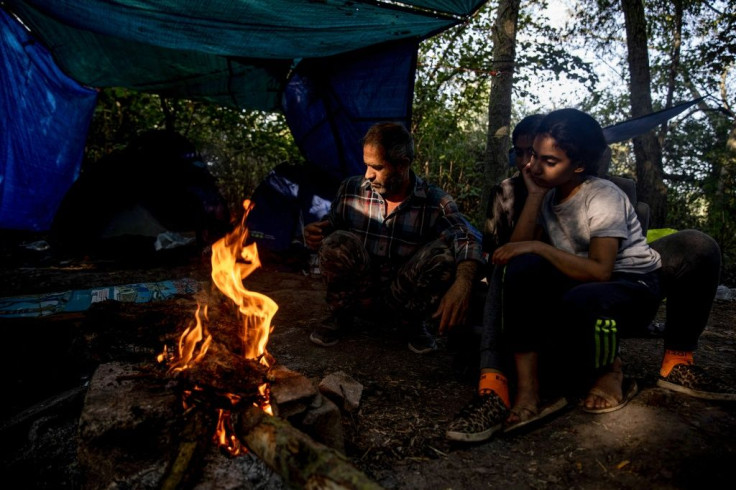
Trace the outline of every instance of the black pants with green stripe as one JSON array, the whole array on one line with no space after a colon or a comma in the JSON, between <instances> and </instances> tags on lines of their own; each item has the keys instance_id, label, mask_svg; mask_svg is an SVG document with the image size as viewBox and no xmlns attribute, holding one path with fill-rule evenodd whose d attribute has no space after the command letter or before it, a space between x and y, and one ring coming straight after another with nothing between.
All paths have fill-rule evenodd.
<instances>
[{"instance_id":1,"label":"black pants with green stripe","mask_svg":"<svg viewBox=\"0 0 736 490\"><path fill-rule=\"evenodd\" d=\"M610 365L618 354L619 340L624 337L637 336L648 326L656 314L662 298L658 271L646 274L615 273L608 282L579 282L568 278L540 256L528 254L516 257L508 263L503 274L501 300L503 305L501 323L507 345L513 352L552 351L574 369L597 370Z\"/></svg>"}]
</instances>

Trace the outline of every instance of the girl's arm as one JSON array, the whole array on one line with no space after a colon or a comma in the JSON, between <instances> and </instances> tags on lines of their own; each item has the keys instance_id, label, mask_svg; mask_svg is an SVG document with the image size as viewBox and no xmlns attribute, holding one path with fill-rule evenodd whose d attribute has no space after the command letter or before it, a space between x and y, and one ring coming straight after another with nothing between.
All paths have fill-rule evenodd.
<instances>
[{"instance_id":1,"label":"girl's arm","mask_svg":"<svg viewBox=\"0 0 736 490\"><path fill-rule=\"evenodd\" d=\"M510 242L516 242L528 240L537 240L541 235L541 228L537 221L538 214L545 194L530 193L527 198L517 223L513 230L510 238Z\"/></svg>"},{"instance_id":2,"label":"girl's arm","mask_svg":"<svg viewBox=\"0 0 736 490\"><path fill-rule=\"evenodd\" d=\"M523 241L506 244L495 251L492 257L493 264L505 264L515 256L527 253L534 253L544 258L564 274L575 280L583 282L608 281L612 275L620 240L612 237L597 237L591 239L588 257L578 256L561 250L541 241Z\"/></svg>"}]
</instances>

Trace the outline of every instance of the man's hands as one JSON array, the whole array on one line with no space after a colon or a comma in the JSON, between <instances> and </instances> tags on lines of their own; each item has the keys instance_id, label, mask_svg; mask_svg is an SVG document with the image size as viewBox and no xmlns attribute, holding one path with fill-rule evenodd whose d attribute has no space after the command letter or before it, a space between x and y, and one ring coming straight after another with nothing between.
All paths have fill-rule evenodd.
<instances>
[{"instance_id":1,"label":"man's hands","mask_svg":"<svg viewBox=\"0 0 736 490\"><path fill-rule=\"evenodd\" d=\"M304 232L305 242L308 247L313 250L317 250L319 247L324 237L324 230L329 224L329 220L325 220L307 224L304 228Z\"/></svg>"},{"instance_id":2,"label":"man's hands","mask_svg":"<svg viewBox=\"0 0 736 490\"><path fill-rule=\"evenodd\" d=\"M471 260L467 260L459 263L457 267L456 278L454 282L441 299L438 307L432 316L434 318L439 318L439 334L442 335L448 332L456 326L465 324L472 294L474 281L478 268L478 263Z\"/></svg>"},{"instance_id":3,"label":"man's hands","mask_svg":"<svg viewBox=\"0 0 736 490\"><path fill-rule=\"evenodd\" d=\"M439 318L439 334L443 335L449 332L455 326L462 325L466 322L470 301L472 286L463 282L455 281L441 299L438 307L432 317Z\"/></svg>"}]
</instances>

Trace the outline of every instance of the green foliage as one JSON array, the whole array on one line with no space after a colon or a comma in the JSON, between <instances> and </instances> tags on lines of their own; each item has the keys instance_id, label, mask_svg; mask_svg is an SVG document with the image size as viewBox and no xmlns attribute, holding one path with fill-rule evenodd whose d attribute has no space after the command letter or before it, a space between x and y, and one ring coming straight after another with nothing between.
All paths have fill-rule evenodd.
<instances>
[{"instance_id":1,"label":"green foliage","mask_svg":"<svg viewBox=\"0 0 736 490\"><path fill-rule=\"evenodd\" d=\"M527 101L533 104L548 103L547 94L539 92L539 85L550 82L576 83L591 90L599 80L591 63L583 59L571 48L569 34L558 28L551 26L543 11L547 2L523 4L518 26L516 57L514 76L514 95L518 101Z\"/></svg>"},{"instance_id":2,"label":"green foliage","mask_svg":"<svg viewBox=\"0 0 736 490\"><path fill-rule=\"evenodd\" d=\"M487 133L488 94L492 77L497 75L491 55L491 45L487 40L491 37L492 20L487 7L472 22L464 24L420 44L416 78L412 128L416 141L415 171L429 181L443 188L452 195L470 218L475 218L467 211L479 208L483 170L483 158Z\"/></svg>"},{"instance_id":3,"label":"green foliage","mask_svg":"<svg viewBox=\"0 0 736 490\"><path fill-rule=\"evenodd\" d=\"M484 217L480 205L487 138L490 88L493 77L514 77L514 92L518 109L513 118L517 121L534 111L525 109L525 104L537 104L542 94L537 93L535 83L552 80L574 80L585 86L592 86L597 79L589 64L573 53L561 42L561 33L549 26L543 11L547 2L526 2L519 18L515 67L511 73L498 70L500 60L493 60L493 32L497 6L497 1L487 3L472 20L425 41L420 45L413 112L413 131L417 139L417 170L429 180L443 187L455 197L462 209L474 224L479 225Z\"/></svg>"},{"instance_id":4,"label":"green foliage","mask_svg":"<svg viewBox=\"0 0 736 490\"><path fill-rule=\"evenodd\" d=\"M104 156L114 151L123 149L142 130L164 127L164 114L160 108L159 99L156 95L139 93L121 88L110 88L99 91L98 100L90 126L87 138L83 168L93 165Z\"/></svg>"},{"instance_id":5,"label":"green foliage","mask_svg":"<svg viewBox=\"0 0 736 490\"><path fill-rule=\"evenodd\" d=\"M231 206L240 214L243 200L250 197L257 186L269 171L282 162L304 163L282 115L265 113L254 111L249 112L220 107L201 106L197 125L189 130L188 137L193 141L207 163L213 175L217 178L221 192Z\"/></svg>"},{"instance_id":6,"label":"green foliage","mask_svg":"<svg viewBox=\"0 0 736 490\"><path fill-rule=\"evenodd\" d=\"M670 208L669 218L674 227L685 228L691 227L701 229L714 237L721 247L723 254L723 282L728 281L732 284L736 283L736 191L736 154L729 148L728 137L735 120L720 111L713 111L708 118L690 117L671 129L666 150L668 165L667 181L669 190Z\"/></svg>"}]
</instances>

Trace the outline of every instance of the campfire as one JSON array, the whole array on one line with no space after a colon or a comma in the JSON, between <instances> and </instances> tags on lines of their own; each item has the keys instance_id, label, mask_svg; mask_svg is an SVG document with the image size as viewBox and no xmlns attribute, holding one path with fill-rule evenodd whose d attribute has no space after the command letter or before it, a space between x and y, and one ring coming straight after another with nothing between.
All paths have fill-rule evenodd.
<instances>
[{"instance_id":1,"label":"campfire","mask_svg":"<svg viewBox=\"0 0 736 490\"><path fill-rule=\"evenodd\" d=\"M271 298L244 288L244 280L261 265L255 244L248 244L247 218L252 203L244 201L244 215L238 228L213 245L211 277L216 288L193 308L191 299L181 299L194 312L182 334L165 335L170 345L143 363L109 362L98 367L89 384L79 424L79 461L86 480L84 488L107 488L114 481L127 488L192 488L203 481L216 486L219 478L248 478L254 458L275 473L291 488L379 488L345 458L341 409L354 410L363 388L343 374L333 372L318 383L277 363L266 348L278 306ZM156 308L156 302L139 308Z\"/></svg>"},{"instance_id":2,"label":"campfire","mask_svg":"<svg viewBox=\"0 0 736 490\"><path fill-rule=\"evenodd\" d=\"M241 453L242 447L232 429L231 413L234 408L240 409L246 404L253 404L269 414L273 414L270 404L269 386L265 374L275 361L265 348L272 328L271 321L278 308L277 304L267 296L246 289L243 281L261 265L255 243L248 244L247 217L253 206L248 199L243 204L244 211L240 226L212 245L212 280L219 290L236 306L242 322L237 336L224 335L222 340L214 340L210 332L207 306L198 305L193 323L181 335L176 354L165 349L158 357L159 362L167 363L171 374L183 379L190 387L183 391L183 401L185 409L202 402L213 405L219 414L214 440L233 457ZM229 346L223 340L229 340Z\"/></svg>"}]
</instances>

